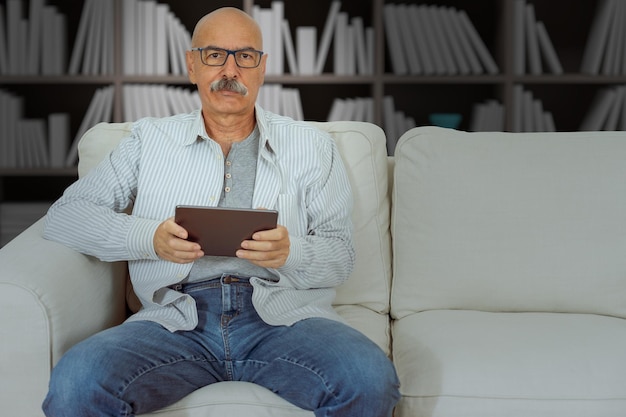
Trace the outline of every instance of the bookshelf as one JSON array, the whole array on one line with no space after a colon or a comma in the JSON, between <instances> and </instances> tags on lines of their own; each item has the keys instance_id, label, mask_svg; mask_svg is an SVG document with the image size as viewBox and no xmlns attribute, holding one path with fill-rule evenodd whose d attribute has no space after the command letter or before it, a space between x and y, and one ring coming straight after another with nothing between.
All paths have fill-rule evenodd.
<instances>
[{"instance_id":1,"label":"bookshelf","mask_svg":"<svg viewBox=\"0 0 626 417\"><path fill-rule=\"evenodd\" d=\"M429 114L437 112L461 113L462 119L458 129L470 130L476 104L495 100L504 107L504 130L513 131L515 126L516 92L521 87L542 103L543 109L550 112L558 131L578 131L595 99L602 90L626 85L626 68L615 74L591 74L583 72L581 64L597 12L605 0L595 0L573 3L568 0L525 0L525 4L533 4L535 18L543 23L564 71L556 74L549 71L545 63L540 74L516 70L515 3L523 0L479 0L471 2L460 0L404 1L396 0L342 0L340 10L352 18L361 17L363 26L373 28L373 69L369 74L335 75L332 43L321 74L305 75L291 74L285 57L285 73L266 76L266 84L298 89L305 120L326 120L336 98L369 98L373 107L373 122L385 128L385 97L392 97L396 109L410 117L416 125L429 124ZM385 29L384 9L387 5L428 5L465 11L498 68L496 74L485 71L480 74L396 74ZM69 142L73 141L80 129L83 118L97 90L106 87L113 89L110 121L124 121L123 90L130 85L161 85L192 90L185 75L127 75L123 68L124 50L123 11L126 0L110 0L112 9L112 55L111 72L104 74L60 74L50 75L0 72L0 90L22 97L24 118L46 119L50 113L63 112L69 115ZM70 166L59 168L34 168L0 167L0 202L55 200L76 177L76 169ZM252 14L255 7L272 8L272 0L190 1L157 0L166 5L190 34L199 17L219 6L238 6ZM284 18L288 20L295 45L297 26L312 26L317 28L318 46L333 0L308 0L284 3ZM66 67L68 67L80 26L83 7L88 0L42 0L43 4L54 7L66 20ZM0 0L6 27L8 2L20 1L23 19L29 18L31 0ZM621 13L626 16L626 6Z\"/></svg>"}]
</instances>

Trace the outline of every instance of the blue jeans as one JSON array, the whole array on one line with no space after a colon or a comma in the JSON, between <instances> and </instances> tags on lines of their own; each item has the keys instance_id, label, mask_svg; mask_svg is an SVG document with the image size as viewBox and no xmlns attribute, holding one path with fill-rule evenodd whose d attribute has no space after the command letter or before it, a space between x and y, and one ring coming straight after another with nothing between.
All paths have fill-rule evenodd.
<instances>
[{"instance_id":1,"label":"blue jeans","mask_svg":"<svg viewBox=\"0 0 626 417\"><path fill-rule=\"evenodd\" d=\"M290 326L270 326L260 319L251 302L252 286L246 279L227 284L223 278L200 283L188 284L183 290L191 295L197 302L199 321L197 329L172 333L156 323L145 321L129 322L99 333L78 344L68 351L53 370L48 395L42 408L48 417L93 417L132 416L158 410L179 400L200 387L220 381L249 381L263 386L301 408L314 411L316 416L390 417L399 398L398 381L393 365L379 347L359 332L341 323L325 319L307 319Z\"/></svg>"}]
</instances>

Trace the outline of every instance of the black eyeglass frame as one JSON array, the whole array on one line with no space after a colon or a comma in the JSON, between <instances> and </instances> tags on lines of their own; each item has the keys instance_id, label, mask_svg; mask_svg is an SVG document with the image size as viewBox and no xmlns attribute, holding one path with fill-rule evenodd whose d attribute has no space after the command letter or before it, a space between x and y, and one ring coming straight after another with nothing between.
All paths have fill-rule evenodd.
<instances>
[{"instance_id":1,"label":"black eyeglass frame","mask_svg":"<svg viewBox=\"0 0 626 417\"><path fill-rule=\"evenodd\" d=\"M192 51L199 51L200 55L201 61L204 65L218 67L225 65L230 55L233 55L236 65L241 68L257 68L260 64L264 51L256 50L252 48L245 48L236 50L232 50L211 46L207 46L205 47L196 47L189 49ZM205 62L204 56L202 52L202 51L206 50L212 50L226 53L223 64L209 64ZM243 66L238 62L236 54L242 52L259 53L258 59L255 66Z\"/></svg>"}]
</instances>

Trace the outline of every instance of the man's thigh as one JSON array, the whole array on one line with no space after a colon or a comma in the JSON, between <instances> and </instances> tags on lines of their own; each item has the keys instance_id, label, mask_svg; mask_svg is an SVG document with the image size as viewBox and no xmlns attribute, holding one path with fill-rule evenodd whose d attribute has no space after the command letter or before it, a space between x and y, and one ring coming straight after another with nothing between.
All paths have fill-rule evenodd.
<instances>
[{"instance_id":1,"label":"man's thigh","mask_svg":"<svg viewBox=\"0 0 626 417\"><path fill-rule=\"evenodd\" d=\"M145 321L127 322L99 333L76 345L65 354L53 371L51 383L51 393L56 389L73 390L77 391L75 395L81 395L79 390L87 390L83 395L100 396L107 401L125 403L131 406L135 415L163 408L177 401L200 387L222 380L222 364L211 351L207 350L208 344L192 338L193 332L180 332L172 333L156 323Z\"/></svg>"}]
</instances>

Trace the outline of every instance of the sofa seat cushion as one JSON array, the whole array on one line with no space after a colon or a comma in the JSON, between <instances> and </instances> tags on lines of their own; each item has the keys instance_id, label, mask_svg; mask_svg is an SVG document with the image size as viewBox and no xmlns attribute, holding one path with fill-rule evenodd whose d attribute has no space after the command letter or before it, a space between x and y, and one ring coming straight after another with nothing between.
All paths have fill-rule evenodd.
<instances>
[{"instance_id":1,"label":"sofa seat cushion","mask_svg":"<svg viewBox=\"0 0 626 417\"><path fill-rule=\"evenodd\" d=\"M470 133L434 127L414 128L401 137L396 148L392 213L393 263L392 316L397 318L428 309L456 309L485 311L590 313L626 317L626 132L512 133L492 132Z\"/></svg>"},{"instance_id":2,"label":"sofa seat cushion","mask_svg":"<svg viewBox=\"0 0 626 417\"><path fill-rule=\"evenodd\" d=\"M392 328L394 362L399 374L403 397L396 411L396 417L553 417L557 415L572 417L612 417L623 415L626 409L626 319L587 314L529 313L496 313L456 310L442 310L416 313L395 321Z\"/></svg>"},{"instance_id":3,"label":"sofa seat cushion","mask_svg":"<svg viewBox=\"0 0 626 417\"><path fill-rule=\"evenodd\" d=\"M195 391L175 404L153 413L140 415L140 417L212 417L235 416L275 417L314 417L313 412L301 409L289 403L267 389L255 384L245 382L232 381L213 384Z\"/></svg>"}]
</instances>

